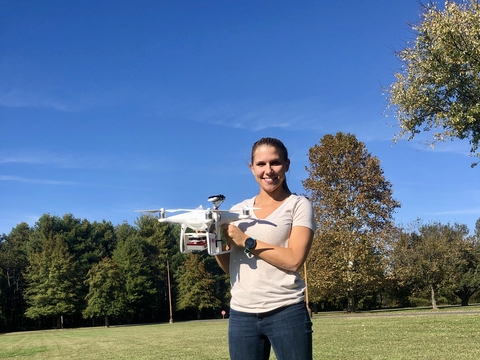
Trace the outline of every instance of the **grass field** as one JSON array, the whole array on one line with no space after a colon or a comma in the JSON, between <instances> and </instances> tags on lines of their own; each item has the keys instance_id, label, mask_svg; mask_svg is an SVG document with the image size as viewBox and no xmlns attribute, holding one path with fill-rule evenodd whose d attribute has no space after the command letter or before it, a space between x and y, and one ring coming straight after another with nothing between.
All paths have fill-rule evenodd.
<instances>
[{"instance_id":1,"label":"grass field","mask_svg":"<svg viewBox=\"0 0 480 360\"><path fill-rule=\"evenodd\" d=\"M403 311L348 315L336 313L313 316L314 330L314 359L480 359L480 309L476 307L446 311ZM228 359L227 338L228 320L211 320L149 325L86 328L9 333L0 335L0 359L153 359L180 359L184 360L221 359Z\"/></svg>"}]
</instances>

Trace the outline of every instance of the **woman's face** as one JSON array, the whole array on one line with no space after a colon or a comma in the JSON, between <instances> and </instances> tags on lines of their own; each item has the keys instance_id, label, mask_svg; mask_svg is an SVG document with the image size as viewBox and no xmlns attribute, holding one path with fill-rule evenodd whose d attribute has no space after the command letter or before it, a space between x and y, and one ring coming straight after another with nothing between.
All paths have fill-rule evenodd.
<instances>
[{"instance_id":1,"label":"woman's face","mask_svg":"<svg viewBox=\"0 0 480 360\"><path fill-rule=\"evenodd\" d=\"M253 174L257 182L264 191L268 193L271 193L282 187L282 184L285 179L285 175L289 168L290 160L283 160L275 147L265 145L261 145L256 150L254 154L253 161L250 165Z\"/></svg>"}]
</instances>

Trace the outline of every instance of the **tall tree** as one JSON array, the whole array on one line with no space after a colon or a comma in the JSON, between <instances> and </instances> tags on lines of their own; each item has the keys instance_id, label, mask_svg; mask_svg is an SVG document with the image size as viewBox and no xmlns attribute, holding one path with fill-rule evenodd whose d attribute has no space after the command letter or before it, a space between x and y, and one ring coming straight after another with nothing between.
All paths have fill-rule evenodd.
<instances>
[{"instance_id":1,"label":"tall tree","mask_svg":"<svg viewBox=\"0 0 480 360\"><path fill-rule=\"evenodd\" d=\"M200 256L195 254L189 254L184 264L178 270L176 277L179 293L177 301L177 310L188 309L197 312L197 318L200 318L203 310L220 308L221 301L215 296L215 281L210 273L205 268L204 263L200 260Z\"/></svg>"},{"instance_id":2,"label":"tall tree","mask_svg":"<svg viewBox=\"0 0 480 360\"><path fill-rule=\"evenodd\" d=\"M74 260L61 236L58 235L53 238L46 239L43 244L41 251L31 254L25 276L28 284L25 294L28 306L25 315L30 318L35 319L42 317L55 317L57 320L57 327L63 327L63 316L75 313L79 311L78 306L79 301L80 281Z\"/></svg>"},{"instance_id":3,"label":"tall tree","mask_svg":"<svg viewBox=\"0 0 480 360\"><path fill-rule=\"evenodd\" d=\"M107 222L91 224L88 220L77 218L71 214L67 213L61 217L55 215L45 214L39 219L35 225L33 235L32 248L41 246L43 240L50 237L61 236L75 262L81 278L86 278L88 272L93 265L98 263L105 256L109 256L115 244L114 231L113 225ZM87 286L81 281L81 292L78 297L83 300L88 292ZM86 303L80 306L85 307Z\"/></svg>"},{"instance_id":4,"label":"tall tree","mask_svg":"<svg viewBox=\"0 0 480 360\"><path fill-rule=\"evenodd\" d=\"M328 299L342 294L347 300L347 311L356 311L357 300L362 292L380 287L384 270L383 255L387 242L388 232L393 226L393 213L400 205L392 196L392 185L384 178L379 159L370 154L363 143L358 141L354 135L339 132L335 135L326 135L320 139L320 144L314 145L309 151L310 167L306 169L310 177L302 182L314 207L318 227L307 264L309 275L309 286Z\"/></svg>"},{"instance_id":5,"label":"tall tree","mask_svg":"<svg viewBox=\"0 0 480 360\"><path fill-rule=\"evenodd\" d=\"M4 285L5 283L5 276L3 272L3 269L0 268L0 329L1 331L4 327L3 323L4 325L6 322L5 315L6 301L6 297L4 294L6 286Z\"/></svg>"},{"instance_id":6,"label":"tall tree","mask_svg":"<svg viewBox=\"0 0 480 360\"><path fill-rule=\"evenodd\" d=\"M102 259L106 257L111 257L116 246L115 229L112 222L103 220L102 222L93 221L92 226L91 234L92 240L95 245L95 254L98 259Z\"/></svg>"},{"instance_id":7,"label":"tall tree","mask_svg":"<svg viewBox=\"0 0 480 360\"><path fill-rule=\"evenodd\" d=\"M28 264L26 250L31 230L27 223L20 223L10 232L8 236L3 235L0 242L0 272L4 273L3 292L3 304L5 320L5 327L11 330L15 330L24 327L24 312L26 308L26 304L24 299L25 281L23 274Z\"/></svg>"},{"instance_id":8,"label":"tall tree","mask_svg":"<svg viewBox=\"0 0 480 360\"><path fill-rule=\"evenodd\" d=\"M151 321L153 318L153 310L155 306L154 302L156 290L155 289L148 261L144 254L143 246L143 242L134 228L127 224L122 224L118 229L122 235L127 235L127 237L119 241L115 250L114 249L112 260L117 264L125 282L126 301L128 318L129 322L136 319L140 321Z\"/></svg>"},{"instance_id":9,"label":"tall tree","mask_svg":"<svg viewBox=\"0 0 480 360\"><path fill-rule=\"evenodd\" d=\"M144 252L149 264L152 277L153 284L156 290L156 298L154 304L155 317L159 319L168 319L169 311L169 291L167 277L167 261L171 259L174 249L178 249L178 239L173 225L166 223L159 223L157 219L150 215L143 215L134 222L138 228L138 234L144 244Z\"/></svg>"},{"instance_id":10,"label":"tall tree","mask_svg":"<svg viewBox=\"0 0 480 360\"><path fill-rule=\"evenodd\" d=\"M92 318L98 316L104 317L105 323L105 327L109 327L109 317L122 315L126 309L125 286L122 275L117 265L110 258L104 258L97 264L92 267L88 273L86 283L89 287L89 291L86 297L88 303L86 308L83 312L83 316Z\"/></svg>"},{"instance_id":11,"label":"tall tree","mask_svg":"<svg viewBox=\"0 0 480 360\"><path fill-rule=\"evenodd\" d=\"M434 130L432 139L428 141L432 147L437 142L456 138L469 140L471 147L471 155L480 157L479 147L480 139L480 6L477 0L465 0L458 4L453 1L446 1L443 10L438 9L432 1L424 9L421 22L412 26L417 36L415 40L407 44L403 50L396 53L402 64L402 71L395 74L397 79L388 90L389 96L388 100L399 122L400 129L396 139L405 138L411 139L422 131Z\"/></svg>"}]
</instances>

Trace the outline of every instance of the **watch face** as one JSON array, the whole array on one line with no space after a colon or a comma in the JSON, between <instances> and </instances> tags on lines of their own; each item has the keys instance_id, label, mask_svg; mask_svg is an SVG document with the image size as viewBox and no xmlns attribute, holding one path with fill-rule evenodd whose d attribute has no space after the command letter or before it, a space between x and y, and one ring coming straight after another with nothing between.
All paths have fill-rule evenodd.
<instances>
[{"instance_id":1,"label":"watch face","mask_svg":"<svg viewBox=\"0 0 480 360\"><path fill-rule=\"evenodd\" d=\"M255 247L256 243L254 239L250 238L248 238L245 242L245 246L247 249L251 249Z\"/></svg>"}]
</instances>

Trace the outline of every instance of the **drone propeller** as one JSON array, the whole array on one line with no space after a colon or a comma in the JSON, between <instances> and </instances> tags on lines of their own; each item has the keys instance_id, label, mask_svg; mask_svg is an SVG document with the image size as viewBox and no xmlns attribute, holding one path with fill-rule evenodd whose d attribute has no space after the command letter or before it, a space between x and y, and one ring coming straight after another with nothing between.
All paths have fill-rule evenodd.
<instances>
[{"instance_id":1,"label":"drone propeller","mask_svg":"<svg viewBox=\"0 0 480 360\"><path fill-rule=\"evenodd\" d=\"M246 206L244 207L239 209L221 210L216 210L214 211L223 212L238 212L247 211L260 210L260 208L256 207Z\"/></svg>"},{"instance_id":2,"label":"drone propeller","mask_svg":"<svg viewBox=\"0 0 480 360\"><path fill-rule=\"evenodd\" d=\"M157 212L161 213L168 212L173 212L177 210L167 210L163 208L159 208L161 209L157 209L141 210L137 210L134 212L140 212L153 213L157 213Z\"/></svg>"},{"instance_id":3,"label":"drone propeller","mask_svg":"<svg viewBox=\"0 0 480 360\"><path fill-rule=\"evenodd\" d=\"M161 213L170 212L168 213L183 211L192 211L201 209L202 208L192 209L167 209L161 208L161 209L143 210L136 210L135 212L155 213L159 212L160 213Z\"/></svg>"},{"instance_id":4,"label":"drone propeller","mask_svg":"<svg viewBox=\"0 0 480 360\"><path fill-rule=\"evenodd\" d=\"M154 213L166 211L162 209L157 209L159 210L137 210L134 212L149 213Z\"/></svg>"}]
</instances>

